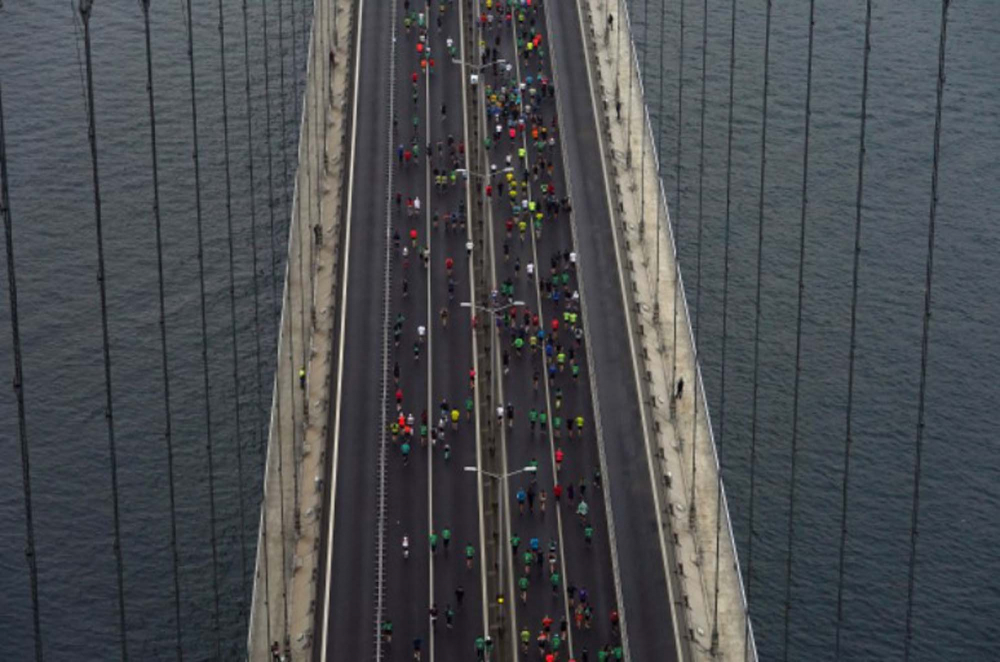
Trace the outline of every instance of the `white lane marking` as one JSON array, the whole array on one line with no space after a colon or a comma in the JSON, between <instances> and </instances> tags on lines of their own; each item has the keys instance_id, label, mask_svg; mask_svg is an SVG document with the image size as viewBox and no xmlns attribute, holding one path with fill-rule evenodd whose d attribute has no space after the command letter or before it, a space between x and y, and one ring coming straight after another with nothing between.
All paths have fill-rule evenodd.
<instances>
[{"instance_id":1,"label":"white lane marking","mask_svg":"<svg viewBox=\"0 0 1000 662\"><path fill-rule=\"evenodd\" d=\"M556 447L554 442L551 397L547 363L545 359L544 347L539 349L543 368L542 377L544 381L547 416L547 435L549 443L553 485L559 482L554 460ZM565 559L565 549L561 509L556 501L555 505L561 569L563 585L561 590L565 616L567 623L572 623L565 587L569 586L568 569ZM540 322L544 329L545 319L537 273L540 264L538 258L534 228L529 229L531 237L532 254L536 269L536 276L531 277L534 282ZM512 22L511 26L515 49L514 56L516 76L520 88L521 82L519 55L516 48L517 38L517 26ZM525 150L525 171L529 171L530 155L526 134L522 132L522 144ZM569 659L573 659L573 628L567 628L567 642ZM526 187L529 204L533 201L530 181ZM523 116L523 96L521 96L519 105ZM548 23L544 18L542 23Z\"/></svg>"},{"instance_id":2,"label":"white lane marking","mask_svg":"<svg viewBox=\"0 0 1000 662\"><path fill-rule=\"evenodd\" d=\"M585 311L587 298L585 294L583 271L580 265L578 232L575 213L570 212L569 216L573 245L578 254L576 278L580 295L580 315L584 329L584 349L587 359L594 425L602 477L603 498L606 518L616 600L618 606L620 634L625 658L630 659L630 654L625 611L620 575L620 563L618 553L616 532L611 503L610 477L607 466L603 428L599 405L598 384L596 377L596 369L591 342L589 319ZM565 178L568 198L574 200L570 175L571 163L566 152L566 141L560 139L559 142L565 168ZM553 85L558 80L555 48L551 46L553 40L549 37ZM555 98L558 116L563 117L560 100L560 87L557 87Z\"/></svg>"},{"instance_id":3,"label":"white lane marking","mask_svg":"<svg viewBox=\"0 0 1000 662\"><path fill-rule=\"evenodd\" d=\"M483 627L484 636L489 633L486 567L481 558L485 553L485 535L484 512L482 484L483 478L481 471L476 471L479 526L479 539L481 555L480 564ZM467 88L468 80L465 46L465 35L463 2L458 2L459 11L460 55L462 74L461 84L463 103L463 123L464 141L467 147L465 151L465 172L470 173ZM476 463L477 468L482 468L481 422L479 402L481 377L478 367L478 343L475 329L469 324L472 337L474 382ZM473 242L472 227L470 217L472 212L471 175L466 180L466 202L467 216L466 221L468 241ZM473 261L469 262L470 303L470 321L477 317Z\"/></svg>"},{"instance_id":4,"label":"white lane marking","mask_svg":"<svg viewBox=\"0 0 1000 662\"><path fill-rule=\"evenodd\" d=\"M387 413L388 403L388 376L389 350L388 330L391 311L392 266L391 261L392 205L394 166L392 159L392 143L395 109L396 6L394 2L390 4L390 24L389 97L389 122L386 132L388 148L387 163L387 174L384 257L385 261L383 291L382 350L382 384L379 441L376 540L377 549L375 631L376 661L380 662L382 658L382 641L380 629L384 612L385 534L387 504L387 447L386 432L388 425Z\"/></svg>"},{"instance_id":5,"label":"white lane marking","mask_svg":"<svg viewBox=\"0 0 1000 662\"><path fill-rule=\"evenodd\" d=\"M500 522L501 533L498 548L501 562L511 534L507 444L505 421L500 419L499 424L501 459L500 498L503 502L503 517ZM491 379L496 379L497 387L497 398L493 405L502 407L505 403L502 374L500 366L500 338L495 322L495 317L491 314L487 322L490 326L491 342ZM511 652L518 651L517 638L517 606L514 589L512 553L507 553L507 604L511 611L511 622L508 628L512 643ZM491 270L491 290L497 291L495 239L494 238L492 200L487 200L484 204L489 240L489 250ZM476 90L481 102L479 117L483 137L487 135L485 84L481 83ZM483 175L489 175L489 154L484 150ZM475 1L476 14L481 14L480 3ZM482 32L480 27L479 35L481 40Z\"/></svg>"},{"instance_id":6,"label":"white lane marking","mask_svg":"<svg viewBox=\"0 0 1000 662\"><path fill-rule=\"evenodd\" d=\"M432 256L431 245L432 240L431 223L431 191L430 176L432 151L430 112L430 69L425 74L426 99L425 108L425 116L428 152L425 156L426 161L425 230L427 237L427 248ZM427 412L433 412L433 365L432 340L434 325L432 299L433 265L429 263L427 277L427 358ZM427 443L427 473L428 483L427 494L429 532L434 532L433 503L433 445ZM435 603L434 583L434 554L428 554L429 574L429 597L428 608ZM435 631L428 611L429 645L429 654L430 662L434 662L435 648Z\"/></svg>"},{"instance_id":7,"label":"white lane marking","mask_svg":"<svg viewBox=\"0 0 1000 662\"><path fill-rule=\"evenodd\" d=\"M602 173L612 232L615 256L631 358L637 393L643 435L654 503L653 508L656 517L657 531L670 604L670 610L678 661L685 659L680 645L682 634L678 628L676 609L663 529L662 516L658 500L653 458L648 433L648 425L645 407L642 401L642 391L634 339L624 275L621 260L617 229L615 225L614 205L608 175L604 143L596 96L592 85L593 77L589 56L586 52L587 39L583 19L583 9L580 5L580 0L576 0L576 5L587 76L586 84L590 92L592 109L598 142Z\"/></svg>"},{"instance_id":8,"label":"white lane marking","mask_svg":"<svg viewBox=\"0 0 1000 662\"><path fill-rule=\"evenodd\" d=\"M338 367L335 412L336 423L334 430L331 482L329 489L329 522L327 540L327 554L325 572L324 605L320 655L320 661L326 660L329 640L329 619L331 576L335 511L335 500L338 472L344 352L345 344L345 328L347 301L347 288L349 273L350 243L353 200L354 168L357 151L357 125L360 63L364 0L359 0L358 9L358 24L355 38L354 85L354 94L352 116L351 161L350 165L345 224L344 264L341 297L340 334L338 352Z\"/></svg>"}]
</instances>

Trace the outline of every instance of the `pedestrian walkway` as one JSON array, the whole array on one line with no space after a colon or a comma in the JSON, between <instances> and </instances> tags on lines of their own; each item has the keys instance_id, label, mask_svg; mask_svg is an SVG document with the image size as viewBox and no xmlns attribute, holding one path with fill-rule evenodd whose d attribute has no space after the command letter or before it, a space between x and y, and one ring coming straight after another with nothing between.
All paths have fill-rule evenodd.
<instances>
[{"instance_id":1,"label":"pedestrian walkway","mask_svg":"<svg viewBox=\"0 0 1000 662\"><path fill-rule=\"evenodd\" d=\"M318 550L323 509L325 453L330 402L329 381L332 365L332 330L335 308L333 295L337 266L343 164L347 77L346 58L350 44L350 1L331 0L324 5L316 4L308 53L303 119L288 245L288 258L273 396L275 400L270 422L265 480L248 645L252 659L269 659L274 643L281 654L302 660L312 646L317 593ZM334 47L331 16L335 2L339 2L340 19L335 26L337 43Z\"/></svg>"}]
</instances>

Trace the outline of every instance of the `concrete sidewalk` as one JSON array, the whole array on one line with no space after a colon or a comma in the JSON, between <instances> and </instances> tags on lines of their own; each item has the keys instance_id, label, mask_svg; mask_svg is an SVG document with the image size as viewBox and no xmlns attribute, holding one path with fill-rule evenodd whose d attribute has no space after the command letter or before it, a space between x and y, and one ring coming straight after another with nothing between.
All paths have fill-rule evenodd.
<instances>
[{"instance_id":1,"label":"concrete sidewalk","mask_svg":"<svg viewBox=\"0 0 1000 662\"><path fill-rule=\"evenodd\" d=\"M303 95L298 158L275 376L248 643L249 660L271 661L271 643L278 642L286 659L307 660L311 655L322 512L323 474L329 413L335 296L345 141L349 58L353 20L353 3L349 0L321 0L315 4L307 60L306 88ZM300 383L299 370L307 371L304 388Z\"/></svg>"},{"instance_id":2,"label":"concrete sidewalk","mask_svg":"<svg viewBox=\"0 0 1000 662\"><path fill-rule=\"evenodd\" d=\"M723 487L720 482L715 444L698 368L682 279L678 268L666 200L657 173L657 161L634 50L622 1L579 0L589 41L593 83L598 100L612 190L617 194L619 234L624 240L623 261L631 275L641 351L657 437L658 470L662 478L659 494L673 540L674 579L681 592L675 597L688 632L678 634L690 640L695 659L756 660L756 651L747 612ZM683 396L677 400L672 397L681 379L684 384Z\"/></svg>"}]
</instances>

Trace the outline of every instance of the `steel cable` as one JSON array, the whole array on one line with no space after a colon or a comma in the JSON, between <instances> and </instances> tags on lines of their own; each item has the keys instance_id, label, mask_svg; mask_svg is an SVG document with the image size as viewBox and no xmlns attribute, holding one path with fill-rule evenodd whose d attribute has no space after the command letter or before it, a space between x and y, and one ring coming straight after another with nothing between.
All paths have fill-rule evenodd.
<instances>
[{"instance_id":1,"label":"steel cable","mask_svg":"<svg viewBox=\"0 0 1000 662\"><path fill-rule=\"evenodd\" d=\"M673 233L675 246L680 245L679 225L681 206L681 168L682 146L683 107L684 54L685 4L684 0L680 0L679 12L678 81L676 144L676 179L675 212L673 216ZM673 294L672 329L673 348L672 350L671 389L676 388L677 358L677 333L679 277L680 273L679 254L675 254L675 268ZM663 31L662 19L665 14L665 10L661 15L661 35ZM662 95L659 107L663 108ZM661 92L664 87L661 81Z\"/></svg>"},{"instance_id":2,"label":"steel cable","mask_svg":"<svg viewBox=\"0 0 1000 662\"><path fill-rule=\"evenodd\" d=\"M219 630L219 591L217 529L215 503L214 457L208 349L207 315L204 270L204 249L202 221L200 166L195 78L195 67L191 0L187 0L186 10L191 99L191 108L193 151L192 155L195 181L195 205L197 233L202 347L201 351L202 357L204 400L206 423L206 444L208 472L210 520L210 531L212 558L213 609L212 621L217 659L221 659L221 642Z\"/></svg>"},{"instance_id":3,"label":"steel cable","mask_svg":"<svg viewBox=\"0 0 1000 662\"><path fill-rule=\"evenodd\" d=\"M280 143L282 152L284 193L282 206L286 214L287 223L286 262L285 281L282 291L282 306L286 305L285 297L287 293L288 319L288 381L291 427L293 471L293 525L297 534L299 530L298 514L299 510L299 484L298 441L295 423L295 392L294 385L295 347L293 321L294 308L291 281L292 270L290 246L288 244L292 239L293 223L289 182L287 143L287 126L286 113L287 99L285 91L284 22L283 0L278 0L278 25L280 76L279 80L281 101L281 124ZM280 347L281 329L278 330L278 351L280 357ZM281 313L279 325L283 328L285 315ZM280 368L280 358L276 370ZM294 32L294 19L292 25Z\"/></svg>"},{"instance_id":4,"label":"steel cable","mask_svg":"<svg viewBox=\"0 0 1000 662\"><path fill-rule=\"evenodd\" d=\"M183 660L183 635L180 603L179 556L177 538L176 491L174 471L174 453L172 431L172 416L165 301L165 287L163 266L162 227L160 207L156 118L153 81L151 34L149 15L150 0L139 0L143 13L146 57L147 91L149 106L152 178L153 182L153 210L155 227L157 258L159 319L163 379L164 407L165 418L164 432L167 454L167 471L170 512L170 545L172 565L172 576L174 595L175 641L177 661Z\"/></svg>"},{"instance_id":5,"label":"steel cable","mask_svg":"<svg viewBox=\"0 0 1000 662\"><path fill-rule=\"evenodd\" d=\"M783 659L787 662L789 653L788 649L790 630L792 579L794 540L794 521L797 469L798 439L798 419L800 392L803 296L804 292L804 269L807 207L808 203L808 183L813 57L815 0L810 1L807 66L807 83L805 101L805 118L800 225L795 356L795 374L794 378L790 470L789 477L789 504L786 567L786 579L784 609Z\"/></svg>"},{"instance_id":6,"label":"steel cable","mask_svg":"<svg viewBox=\"0 0 1000 662\"><path fill-rule=\"evenodd\" d=\"M628 13L628 5L626 0L622 0L625 4L624 11L628 18L628 37L626 47L628 59L628 74L629 84L628 93L626 101L626 129L625 133L626 151L626 165L630 170L632 166L631 115L633 82L636 76L632 75L632 69L638 65L633 32L631 26L631 17ZM644 224L640 223L640 232L644 231Z\"/></svg>"},{"instance_id":7,"label":"steel cable","mask_svg":"<svg viewBox=\"0 0 1000 662\"><path fill-rule=\"evenodd\" d=\"M234 263L234 246L232 216L232 197L227 82L226 54L223 3L219 0L219 43L223 125L228 253L230 311L234 387L238 494L238 506L241 568L240 583L243 598L240 608L245 630L248 626L248 613L247 560L243 468L243 435L240 396L239 351L237 327Z\"/></svg>"},{"instance_id":8,"label":"steel cable","mask_svg":"<svg viewBox=\"0 0 1000 662\"><path fill-rule=\"evenodd\" d=\"M84 34L87 94L88 135L91 155L98 262L98 276L102 329L102 343L105 385L105 416L108 432L113 513L113 550L116 568L120 647L122 661L127 662L128 655L123 563L121 543L119 484L113 410L112 385L112 365L108 324L102 213L99 178L98 154L96 128L90 26L92 0L80 0L79 8Z\"/></svg>"},{"instance_id":9,"label":"steel cable","mask_svg":"<svg viewBox=\"0 0 1000 662\"><path fill-rule=\"evenodd\" d=\"M700 135L698 174L698 212L696 266L696 283L693 361L693 373L697 375L698 369L700 328L703 220L703 194L705 143L705 132L707 61L707 44L708 0L703 0L702 53L701 76ZM694 413L692 424L692 456L691 495L689 501L689 528L694 528L696 524L696 498L698 409L697 405L699 388L701 388L703 401L705 397L701 378L696 378L695 383L693 406Z\"/></svg>"},{"instance_id":10,"label":"steel cable","mask_svg":"<svg viewBox=\"0 0 1000 662\"><path fill-rule=\"evenodd\" d=\"M255 426L262 484L260 506L263 511L266 480L266 435L263 430L264 412L261 367L261 346L260 341L262 330L260 325L258 271L258 250L256 230L256 193L254 163L253 124L253 115L252 111L247 0L242 0L244 48L245 83L244 87L247 112L247 140L249 187L250 227L253 275L252 279L255 352L255 385L256 389ZM270 617L269 577L267 557L267 517L261 516L262 532L258 540L262 542L264 594L264 607L268 642L272 641Z\"/></svg>"},{"instance_id":11,"label":"steel cable","mask_svg":"<svg viewBox=\"0 0 1000 662\"><path fill-rule=\"evenodd\" d=\"M717 651L718 643L719 579L720 567L722 507L722 474L724 462L726 388L727 331L728 313L730 233L731 219L731 189L734 100L736 13L736 0L731 1L731 22L729 72L728 123L726 179L726 204L724 234L724 259L720 384L719 431L717 446L718 454L716 526L714 582L713 621L711 641L713 653Z\"/></svg>"},{"instance_id":12,"label":"steel cable","mask_svg":"<svg viewBox=\"0 0 1000 662\"><path fill-rule=\"evenodd\" d=\"M275 245L274 211L273 154L271 127L270 77L269 56L269 41L267 27L267 0L262 1L263 19L265 83L266 133L268 172L268 199L270 230L272 311L275 334L275 347L279 352L278 341L280 334L279 309L280 305L277 293L277 270L276 263L278 255ZM278 459L280 529L282 554L281 565L282 572L283 634L283 642L289 641L288 626L288 598L287 594L288 582L287 574L288 570L284 557L284 545L286 538L283 471L283 446L281 438L281 400L277 385L277 371L274 373L275 386L272 391L277 423L274 432L277 441Z\"/></svg>"},{"instance_id":13,"label":"steel cable","mask_svg":"<svg viewBox=\"0 0 1000 662\"><path fill-rule=\"evenodd\" d=\"M914 478L907 588L906 631L904 642L904 662L910 660L913 632L912 622L915 590L915 577L919 515L919 510L925 418L925 405L933 276L933 264L938 196L941 138L942 110L945 76L946 45L948 13L951 0L942 0L942 10L939 43L932 174L931 183L931 198L928 228L928 240L921 349L921 360L918 405L918 416L915 445Z\"/></svg>"},{"instance_id":14,"label":"steel cable","mask_svg":"<svg viewBox=\"0 0 1000 662\"><path fill-rule=\"evenodd\" d=\"M37 561L35 553L34 519L33 514L30 463L30 449L27 433L26 414L23 389L24 382L23 374L13 236L13 224L10 207L8 163L6 149L6 136L2 86L0 82L0 213L4 223L12 340L14 359L14 378L12 384L18 407L18 438L21 458L22 480L25 515L25 558L28 565L32 604L32 621L36 662L44 660L41 635Z\"/></svg>"},{"instance_id":15,"label":"steel cable","mask_svg":"<svg viewBox=\"0 0 1000 662\"><path fill-rule=\"evenodd\" d=\"M853 412L856 345L856 329L863 198L869 73L869 61L871 46L871 19L872 7L871 0L867 0L866 5L864 50L863 59L863 78L861 100L861 116L858 155L858 165L852 286L850 333L845 432L841 514L841 526L839 550L837 593L837 619L835 629L835 659L840 660L841 642L841 635L843 623L843 595L846 553L850 463L850 457L853 440Z\"/></svg>"},{"instance_id":16,"label":"steel cable","mask_svg":"<svg viewBox=\"0 0 1000 662\"><path fill-rule=\"evenodd\" d=\"M302 231L301 201L303 188L299 185L296 199L293 220L298 226L299 293L300 299L300 331L302 338L300 345L302 356L300 366L304 371L307 361L305 310L305 271L303 257L303 244L305 237ZM295 0L290 0L292 47L292 77L294 100L294 116L296 123L296 135L297 154L301 154L301 133L303 128L299 122L303 118L300 109L300 102L305 105L299 94L299 53L296 26ZM302 181L301 174L303 170L301 160L297 164L297 178ZM305 169L306 182L310 180L311 176L309 167ZM291 242L292 233L290 228L288 235ZM289 288L289 300L291 303L291 293ZM291 327L291 318L288 326Z\"/></svg>"},{"instance_id":17,"label":"steel cable","mask_svg":"<svg viewBox=\"0 0 1000 662\"><path fill-rule=\"evenodd\" d=\"M641 128L639 132L640 142L639 201L640 227L640 236L644 235L646 218L645 197L646 184L645 173L645 159L646 155L645 142L645 137ZM646 67L646 60L648 48L648 0L644 0L643 33L641 65L635 74L639 77ZM645 98L644 89L640 86L640 98L645 107ZM655 273L653 287L657 287L659 274L657 269ZM658 322L658 306L656 305L654 313ZM657 228L657 220L654 216L654 228ZM629 144L632 136L628 135ZM658 252L658 241L656 247Z\"/></svg>"},{"instance_id":18,"label":"steel cable","mask_svg":"<svg viewBox=\"0 0 1000 662\"><path fill-rule=\"evenodd\" d=\"M769 58L771 33L772 1L767 0L766 8L761 125L760 173L758 207L758 229L754 332L753 367L753 382L749 488L749 504L747 542L747 563L746 594L749 613L752 591L753 569L753 548L755 512L757 447L758 433L759 372L759 360L762 282L762 265L764 230L764 212L768 115L769 71ZM744 640L745 650L749 651L750 630L748 613Z\"/></svg>"},{"instance_id":19,"label":"steel cable","mask_svg":"<svg viewBox=\"0 0 1000 662\"><path fill-rule=\"evenodd\" d=\"M320 141L319 123L326 125L325 111L321 114L320 109L327 110L326 83L330 77L325 68L327 63L327 43L324 38L325 20L323 7L325 2L314 2L311 31L312 59L307 68L312 74L312 103L309 124L315 149L315 168L312 180L313 189L311 194L315 203L315 221L311 227L306 226L307 235L310 230L314 232L310 245L310 319L314 326L316 317L316 262L322 234L322 205L321 184L326 171L325 166L326 140ZM304 98L308 99L309 81ZM323 52L319 49L323 44Z\"/></svg>"},{"instance_id":20,"label":"steel cable","mask_svg":"<svg viewBox=\"0 0 1000 662\"><path fill-rule=\"evenodd\" d=\"M622 29L623 25L622 14L625 9L624 4L625 0L618 0L617 17L616 43L613 67L615 74L615 88L616 116L620 123L621 90L619 62L620 54Z\"/></svg>"}]
</instances>

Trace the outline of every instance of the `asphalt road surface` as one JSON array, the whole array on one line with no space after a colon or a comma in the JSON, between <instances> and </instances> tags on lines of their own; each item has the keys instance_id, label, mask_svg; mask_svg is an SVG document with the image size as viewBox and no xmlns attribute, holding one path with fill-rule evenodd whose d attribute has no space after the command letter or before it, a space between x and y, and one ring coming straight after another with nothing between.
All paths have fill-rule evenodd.
<instances>
[{"instance_id":1,"label":"asphalt road surface","mask_svg":"<svg viewBox=\"0 0 1000 662\"><path fill-rule=\"evenodd\" d=\"M411 660L418 644L424 660L476 659L476 638L488 631L486 578L480 481L498 481L503 489L501 566L505 600L503 646L512 659L536 658L543 617L554 620L545 650L552 648L552 632L561 634L560 659L597 659L598 648L619 644L608 616L622 598L631 655L635 660L674 659L672 627L621 297L576 3L553 2L510 18L482 0L430 4L361 0L349 208L337 355L339 398L332 412L329 456L333 509L325 515L332 543L322 548L319 605L315 648L317 659L372 659L382 621L392 621L392 641L379 643L383 660ZM478 136L491 136L483 162L468 162L466 148L473 133L461 106L477 94ZM483 204L487 256L469 250L468 206ZM464 470L480 465L485 437L500 435L500 477ZM491 327L488 365L475 363L472 318ZM484 258L485 277L497 294L472 303L473 262ZM517 221L534 217L514 206L531 202L542 212L541 232L521 232ZM594 413L596 381L608 472L602 475ZM578 274L585 284L582 303L593 336L574 340L574 327L583 329ZM604 489L610 489L618 539L609 540ZM466 52L464 36L470 28L488 53ZM578 245L567 210L549 210L570 193ZM541 563L524 564L532 539L539 540ZM477 420L476 398L490 399L489 420ZM576 623L581 589L586 590L589 618ZM383 557L377 544L379 504L384 504ZM476 87L467 83L474 64L486 63ZM622 560L617 591L612 545ZM531 632L527 653L521 653L520 630ZM555 139L536 144L533 127ZM555 50L559 77L553 80L550 46ZM528 578L527 601L521 601L520 578ZM583 417L582 431L570 431L569 421ZM513 294L499 294L504 281L513 285ZM536 350L527 341L544 329ZM548 424L528 422L532 410ZM585 518L577 513L582 499L589 509ZM591 542L585 541L585 525L594 528ZM470 389L470 369L476 371L476 389ZM550 568L560 573L554 588ZM578 267L567 257L578 251ZM538 471L515 473L535 464Z\"/></svg>"}]
</instances>

